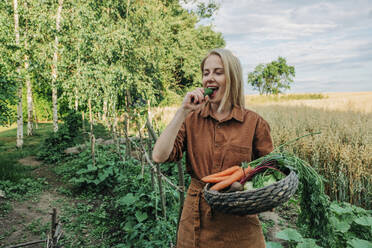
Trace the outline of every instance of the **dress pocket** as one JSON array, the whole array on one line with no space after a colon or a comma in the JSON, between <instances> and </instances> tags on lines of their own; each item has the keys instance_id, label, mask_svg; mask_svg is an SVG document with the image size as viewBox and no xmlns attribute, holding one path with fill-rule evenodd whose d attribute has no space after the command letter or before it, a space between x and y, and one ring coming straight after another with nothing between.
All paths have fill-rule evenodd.
<instances>
[{"instance_id":1,"label":"dress pocket","mask_svg":"<svg viewBox=\"0 0 372 248\"><path fill-rule=\"evenodd\" d=\"M242 162L247 161L251 161L252 157L252 148L248 146L241 146L230 144L229 144L224 155L223 165L224 169L234 165L240 165Z\"/></svg>"},{"instance_id":2,"label":"dress pocket","mask_svg":"<svg viewBox=\"0 0 372 248\"><path fill-rule=\"evenodd\" d=\"M216 211L213 217L215 222L220 224L216 226L218 232L219 232L222 239L227 242L229 241L246 240L254 240L255 235L259 237L262 235L261 226L259 221L257 215L247 215L241 216L229 214L226 214Z\"/></svg>"}]
</instances>

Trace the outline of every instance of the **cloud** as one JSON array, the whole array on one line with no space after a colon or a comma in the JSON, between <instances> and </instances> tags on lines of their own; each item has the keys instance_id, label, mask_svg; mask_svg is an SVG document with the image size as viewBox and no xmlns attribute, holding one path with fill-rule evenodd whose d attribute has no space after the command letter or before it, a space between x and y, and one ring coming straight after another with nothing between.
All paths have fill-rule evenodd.
<instances>
[{"instance_id":1,"label":"cloud","mask_svg":"<svg viewBox=\"0 0 372 248\"><path fill-rule=\"evenodd\" d=\"M294 91L312 89L314 85L320 89L340 91L342 86L347 91L353 85L359 89L372 90L372 76L369 71L372 66L372 8L372 0L342 1L293 1L289 0L277 1L272 0L258 1L249 1L231 0L223 1L213 23L215 30L220 31L224 36L227 48L233 51L241 60L244 70L244 78L260 63L267 63L281 56L286 58L288 64L296 66L296 74ZM335 84L338 79L343 84ZM319 86L324 83L324 87Z\"/></svg>"}]
</instances>

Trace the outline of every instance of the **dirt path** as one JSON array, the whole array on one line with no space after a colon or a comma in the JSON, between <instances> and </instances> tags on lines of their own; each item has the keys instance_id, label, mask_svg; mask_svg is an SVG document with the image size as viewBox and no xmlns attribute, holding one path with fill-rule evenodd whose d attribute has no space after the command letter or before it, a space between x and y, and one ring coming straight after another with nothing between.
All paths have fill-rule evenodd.
<instances>
[{"instance_id":1,"label":"dirt path","mask_svg":"<svg viewBox=\"0 0 372 248\"><path fill-rule=\"evenodd\" d=\"M48 183L49 187L35 198L20 202L16 201L10 202L11 208L10 212L4 216L0 216L0 247L5 247L9 245L44 239L46 238L45 234L49 233L51 221L51 213L53 208L57 208L57 215L63 204L67 202L67 198L56 191L62 184L57 178L48 165L44 165L34 157L29 156L18 161L24 165L35 167L32 173L35 178L45 178ZM45 244L37 244L35 245L27 246L28 248L33 247L45 247ZM6 204L6 199L0 199L0 204Z\"/></svg>"}]
</instances>

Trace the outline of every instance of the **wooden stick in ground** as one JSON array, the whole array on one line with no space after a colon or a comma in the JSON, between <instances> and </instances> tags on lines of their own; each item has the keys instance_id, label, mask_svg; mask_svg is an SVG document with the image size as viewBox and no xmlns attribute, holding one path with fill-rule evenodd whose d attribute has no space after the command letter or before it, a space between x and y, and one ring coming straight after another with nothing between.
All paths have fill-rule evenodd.
<instances>
[{"instance_id":1,"label":"wooden stick in ground","mask_svg":"<svg viewBox=\"0 0 372 248\"><path fill-rule=\"evenodd\" d=\"M160 166L158 162L156 165L157 171L157 175L159 191L161 199L161 203L162 209L163 217L166 218L166 210L165 195L163 191L162 182L161 178L162 179L160 171Z\"/></svg>"},{"instance_id":2,"label":"wooden stick in ground","mask_svg":"<svg viewBox=\"0 0 372 248\"><path fill-rule=\"evenodd\" d=\"M126 151L125 156L129 158L131 154L132 149L131 147L131 143L129 137L129 127L130 115L129 117L130 110L130 106L131 102L130 93L128 89L126 91L125 97L126 109L126 113L124 113L124 132L126 143Z\"/></svg>"},{"instance_id":3,"label":"wooden stick in ground","mask_svg":"<svg viewBox=\"0 0 372 248\"><path fill-rule=\"evenodd\" d=\"M148 109L147 114L146 122L145 124L147 128L148 132L148 143L149 157L152 158L152 141L156 142L157 138L157 136L155 133L151 124L150 113L150 109ZM151 172L151 177L153 189L155 189L155 183L154 174L154 170L150 170ZM150 107L150 102L148 102L148 107Z\"/></svg>"},{"instance_id":4,"label":"wooden stick in ground","mask_svg":"<svg viewBox=\"0 0 372 248\"><path fill-rule=\"evenodd\" d=\"M136 125L139 133L139 137L140 147L144 149L143 140L141 131L141 127L139 122L140 121L136 120ZM143 152L141 152L139 156L140 156L141 170L141 174L143 177L144 171L144 167L145 165L143 159Z\"/></svg>"},{"instance_id":5,"label":"wooden stick in ground","mask_svg":"<svg viewBox=\"0 0 372 248\"><path fill-rule=\"evenodd\" d=\"M149 113L148 113L146 122L146 126L148 130L149 134L149 136L150 134L152 138L155 142L157 140L157 136L151 124L151 119L150 121Z\"/></svg>"},{"instance_id":6,"label":"wooden stick in ground","mask_svg":"<svg viewBox=\"0 0 372 248\"><path fill-rule=\"evenodd\" d=\"M87 132L86 131L85 126L85 115L83 110L82 112L82 125L83 133Z\"/></svg>"},{"instance_id":7,"label":"wooden stick in ground","mask_svg":"<svg viewBox=\"0 0 372 248\"><path fill-rule=\"evenodd\" d=\"M149 156L151 159L152 155L152 140L150 136L150 131L147 132L149 133L148 135L149 135L147 144L148 146ZM150 167L151 178L151 182L153 190L155 190L155 183L154 174L154 170Z\"/></svg>"},{"instance_id":8,"label":"wooden stick in ground","mask_svg":"<svg viewBox=\"0 0 372 248\"><path fill-rule=\"evenodd\" d=\"M144 155L149 165L154 169L155 173L159 174L161 177L161 178L178 191L184 191L182 190L178 187L178 186L174 184L165 176L160 172L160 169L159 172L156 166L154 166L154 165L150 159L148 154L145 150L144 152Z\"/></svg>"},{"instance_id":9,"label":"wooden stick in ground","mask_svg":"<svg viewBox=\"0 0 372 248\"><path fill-rule=\"evenodd\" d=\"M55 242L54 233L56 232L57 222L57 213L56 208L53 208L53 211L51 215L52 215L51 220L52 218L51 227L51 235L50 235L52 239L52 240L51 244L53 248L55 244Z\"/></svg>"},{"instance_id":10,"label":"wooden stick in ground","mask_svg":"<svg viewBox=\"0 0 372 248\"><path fill-rule=\"evenodd\" d=\"M6 247L7 248L17 248L22 247L29 246L34 244L43 243L47 241L45 238L44 240L30 241L31 242L21 243L19 244Z\"/></svg>"},{"instance_id":11,"label":"wooden stick in ground","mask_svg":"<svg viewBox=\"0 0 372 248\"><path fill-rule=\"evenodd\" d=\"M92 112L91 101L91 97L89 97L88 100L89 115L90 129L91 134L93 134L93 119Z\"/></svg>"},{"instance_id":12,"label":"wooden stick in ground","mask_svg":"<svg viewBox=\"0 0 372 248\"><path fill-rule=\"evenodd\" d=\"M94 167L95 165L95 137L92 133L91 136L91 149L92 163Z\"/></svg>"},{"instance_id":13,"label":"wooden stick in ground","mask_svg":"<svg viewBox=\"0 0 372 248\"><path fill-rule=\"evenodd\" d=\"M180 197L179 213L178 218L176 235L178 235L178 229L181 216L183 209L183 207L185 196L184 197L185 185L184 176L182 162L181 160L177 162L178 173L179 181L179 188L183 191L179 191Z\"/></svg>"}]
</instances>

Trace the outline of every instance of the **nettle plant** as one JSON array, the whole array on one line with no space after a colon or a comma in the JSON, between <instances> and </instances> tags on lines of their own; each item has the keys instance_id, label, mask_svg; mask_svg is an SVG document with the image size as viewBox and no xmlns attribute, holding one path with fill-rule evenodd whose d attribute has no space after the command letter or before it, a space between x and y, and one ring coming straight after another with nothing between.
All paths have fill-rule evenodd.
<instances>
[{"instance_id":1,"label":"nettle plant","mask_svg":"<svg viewBox=\"0 0 372 248\"><path fill-rule=\"evenodd\" d=\"M173 189L166 185L163 190L166 196L167 217L163 217L160 202L160 194L156 182L153 183L147 165L142 174L142 167L140 161L130 158L123 161L115 151L115 146L96 146L96 161L93 165L89 149L81 153L67 163L60 166L55 170L58 174L63 175L65 180L72 182L77 188L84 189L90 189L91 191L99 194L103 192L106 197L104 205L104 211L106 215L106 222L99 224L105 226L110 239L110 247L168 247L170 243L174 242L175 238L178 214L178 193ZM170 170L165 166L164 171L167 171L167 175L172 181L176 181L177 175L176 171ZM169 168L175 168L177 165L169 166Z\"/></svg>"},{"instance_id":2,"label":"nettle plant","mask_svg":"<svg viewBox=\"0 0 372 248\"><path fill-rule=\"evenodd\" d=\"M346 247L351 248L372 247L372 210L367 210L345 202L338 203L333 201L330 206L330 221L334 236L335 243L330 248L342 248ZM317 243L317 239L305 238L296 230L291 228L287 228L277 233L276 237L288 241L289 247L304 248L308 247L317 248L322 248ZM283 248L281 244L273 242L268 242L267 248Z\"/></svg>"}]
</instances>

